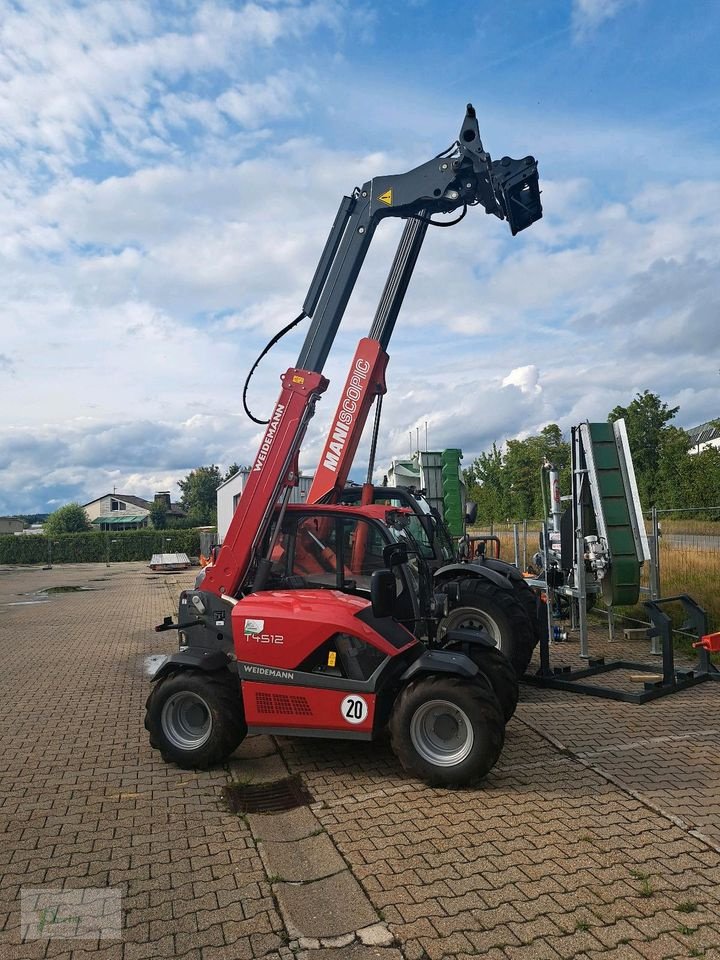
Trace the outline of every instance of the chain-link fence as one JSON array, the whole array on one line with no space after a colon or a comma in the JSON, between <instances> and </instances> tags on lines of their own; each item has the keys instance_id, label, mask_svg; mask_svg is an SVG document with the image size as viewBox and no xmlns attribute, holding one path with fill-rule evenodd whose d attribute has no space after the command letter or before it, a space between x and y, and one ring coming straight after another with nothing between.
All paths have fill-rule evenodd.
<instances>
[{"instance_id":1,"label":"chain-link fence","mask_svg":"<svg viewBox=\"0 0 720 960\"><path fill-rule=\"evenodd\" d=\"M710 631L720 631L720 506L707 508L692 508L649 511L646 516L646 529L650 541L652 556L650 562L644 564L641 575L641 599L654 598L688 594L707 611ZM533 557L538 550L542 520L509 520L483 525L482 532L491 534L499 538L502 558L517 565L522 571L533 571ZM621 611L625 619L647 622L647 615L641 606L634 610ZM658 549L653 540L657 534Z\"/></svg>"},{"instance_id":2,"label":"chain-link fence","mask_svg":"<svg viewBox=\"0 0 720 960\"><path fill-rule=\"evenodd\" d=\"M652 534L654 530L658 533L657 577L661 597L686 593L694 599L707 611L710 631L720 630L720 506L702 509L694 508L653 511L647 518L648 533Z\"/></svg>"}]
</instances>

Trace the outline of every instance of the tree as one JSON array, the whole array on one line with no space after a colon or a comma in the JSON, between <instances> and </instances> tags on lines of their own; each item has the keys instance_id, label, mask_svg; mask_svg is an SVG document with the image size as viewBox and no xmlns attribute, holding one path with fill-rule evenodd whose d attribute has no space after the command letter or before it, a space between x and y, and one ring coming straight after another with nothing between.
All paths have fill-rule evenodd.
<instances>
[{"instance_id":1,"label":"tree","mask_svg":"<svg viewBox=\"0 0 720 960\"><path fill-rule=\"evenodd\" d=\"M465 473L465 477L469 498L478 504L478 518L481 522L490 523L503 519L507 516L506 505L507 493L502 454L494 443L490 452L482 452Z\"/></svg>"},{"instance_id":2,"label":"tree","mask_svg":"<svg viewBox=\"0 0 720 960\"><path fill-rule=\"evenodd\" d=\"M157 499L155 499L150 508L150 518L153 528L160 530L161 529L165 529L167 525L167 505L165 501Z\"/></svg>"},{"instance_id":3,"label":"tree","mask_svg":"<svg viewBox=\"0 0 720 960\"><path fill-rule=\"evenodd\" d=\"M201 466L191 471L178 485L182 493L181 505L191 519L197 524L205 525L216 523L217 519L216 497L218 486L224 481L217 465L213 464L209 466Z\"/></svg>"},{"instance_id":4,"label":"tree","mask_svg":"<svg viewBox=\"0 0 720 960\"><path fill-rule=\"evenodd\" d=\"M541 484L541 472L545 463L551 463L559 470L561 489L569 490L570 484L569 472L570 456L570 445L563 440L562 432L557 424L549 424L541 430L540 434L521 441L513 440L508 442L505 463L510 492L509 515L515 519L535 519L543 517L547 511L548 504L543 502L543 488Z\"/></svg>"},{"instance_id":5,"label":"tree","mask_svg":"<svg viewBox=\"0 0 720 960\"><path fill-rule=\"evenodd\" d=\"M642 393L638 393L627 407L617 406L608 414L608 421L613 422L621 418L625 419L629 444L633 459L641 501L645 507L656 505L658 496L660 458L663 444L663 436L670 422L675 416L680 407L669 408L659 396L645 389Z\"/></svg>"},{"instance_id":6,"label":"tree","mask_svg":"<svg viewBox=\"0 0 720 960\"><path fill-rule=\"evenodd\" d=\"M228 480L233 476L242 470L247 470L247 467L242 467L235 462L233 462L227 469L222 479L224 482Z\"/></svg>"},{"instance_id":7,"label":"tree","mask_svg":"<svg viewBox=\"0 0 720 960\"><path fill-rule=\"evenodd\" d=\"M541 469L547 461L559 469L561 489L570 490L570 444L564 441L559 425L549 424L541 430L540 434L523 440L509 440L504 455L494 443L491 451L482 453L474 462L466 474L470 498L478 503L478 516L481 521L488 522L504 519L533 519L543 517L548 506L544 505L541 481Z\"/></svg>"},{"instance_id":8,"label":"tree","mask_svg":"<svg viewBox=\"0 0 720 960\"><path fill-rule=\"evenodd\" d=\"M65 533L87 532L92 529L87 515L83 507L77 503L70 503L53 512L44 523L44 533L48 536L54 536Z\"/></svg>"}]
</instances>

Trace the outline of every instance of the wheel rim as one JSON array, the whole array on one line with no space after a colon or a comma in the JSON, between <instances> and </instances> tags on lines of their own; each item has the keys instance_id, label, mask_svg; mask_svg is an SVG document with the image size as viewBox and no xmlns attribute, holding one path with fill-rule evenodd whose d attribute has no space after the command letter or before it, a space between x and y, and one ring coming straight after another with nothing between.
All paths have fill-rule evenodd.
<instances>
[{"instance_id":1,"label":"wheel rim","mask_svg":"<svg viewBox=\"0 0 720 960\"><path fill-rule=\"evenodd\" d=\"M210 736L212 728L212 719L210 710L206 701L196 693L188 691L181 691L170 696L163 706L161 720L163 731L169 742L175 747L182 750L194 750L202 746Z\"/></svg>"},{"instance_id":2,"label":"wheel rim","mask_svg":"<svg viewBox=\"0 0 720 960\"><path fill-rule=\"evenodd\" d=\"M498 623L485 611L471 607L466 608L458 608L451 612L444 624L443 635L450 630L461 629L473 629L481 632L491 641L496 648L503 650L503 635Z\"/></svg>"},{"instance_id":3,"label":"wheel rim","mask_svg":"<svg viewBox=\"0 0 720 960\"><path fill-rule=\"evenodd\" d=\"M434 765L446 767L458 764L467 758L472 749L474 741L474 732L467 714L455 704L444 700L431 700L421 705L414 713L411 721L410 734L414 748L421 757Z\"/></svg>"}]
</instances>

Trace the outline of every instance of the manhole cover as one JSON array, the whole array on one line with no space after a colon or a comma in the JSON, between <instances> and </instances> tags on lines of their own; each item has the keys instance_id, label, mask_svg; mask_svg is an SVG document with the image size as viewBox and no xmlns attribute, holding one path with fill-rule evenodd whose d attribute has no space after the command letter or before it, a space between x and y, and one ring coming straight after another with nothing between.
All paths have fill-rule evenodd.
<instances>
[{"instance_id":1,"label":"manhole cover","mask_svg":"<svg viewBox=\"0 0 720 960\"><path fill-rule=\"evenodd\" d=\"M313 798L297 775L273 782L257 784L235 784L223 787L223 793L232 813L256 813L284 811L312 803Z\"/></svg>"}]
</instances>

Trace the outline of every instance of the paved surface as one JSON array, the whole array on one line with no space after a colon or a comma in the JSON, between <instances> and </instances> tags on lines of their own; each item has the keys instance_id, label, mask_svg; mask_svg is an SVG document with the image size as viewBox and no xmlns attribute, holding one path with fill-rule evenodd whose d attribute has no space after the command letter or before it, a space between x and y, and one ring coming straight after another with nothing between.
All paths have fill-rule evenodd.
<instances>
[{"instance_id":1,"label":"paved surface","mask_svg":"<svg viewBox=\"0 0 720 960\"><path fill-rule=\"evenodd\" d=\"M584 957L610 959L720 957L720 773L718 759L720 684L709 684L641 707L525 688L500 762L480 790L432 790L404 776L386 745L260 738L244 743L226 770L195 774L164 765L150 749L141 723L148 684L143 675L143 658L173 644L147 628L174 608L176 594L188 575L155 575L135 564L21 570L0 570L0 648L3 654L2 749L0 756L0 957L24 960L46 957L136 959L165 956L198 960L261 958L268 960L410 960L478 956L501 960ZM123 940L91 941L55 938L21 942L18 900L22 887L118 888L123 896ZM289 769L302 775L316 802L293 820L230 815L220 790L230 780L271 778ZM34 603L33 591L65 584L92 588ZM316 918L336 924L337 937L307 933ZM633 659L648 648L635 643ZM628 655L615 644L612 655Z\"/></svg>"}]
</instances>

